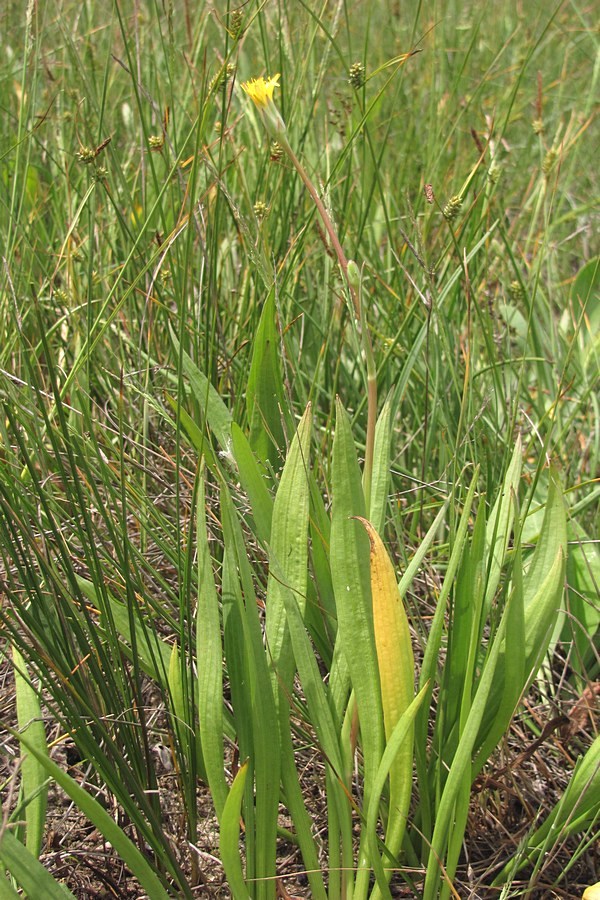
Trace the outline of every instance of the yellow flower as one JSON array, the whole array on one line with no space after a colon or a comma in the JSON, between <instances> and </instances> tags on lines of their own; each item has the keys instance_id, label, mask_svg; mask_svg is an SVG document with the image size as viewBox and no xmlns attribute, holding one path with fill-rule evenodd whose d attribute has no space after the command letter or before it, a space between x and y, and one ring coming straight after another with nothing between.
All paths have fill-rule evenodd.
<instances>
[{"instance_id":1,"label":"yellow flower","mask_svg":"<svg viewBox=\"0 0 600 900\"><path fill-rule=\"evenodd\" d=\"M279 86L278 84L280 77L280 73L274 76L266 79L262 77L256 79L252 79L242 84L242 88L248 95L259 109L265 109L269 104L273 102L273 94L274 88Z\"/></svg>"},{"instance_id":2,"label":"yellow flower","mask_svg":"<svg viewBox=\"0 0 600 900\"><path fill-rule=\"evenodd\" d=\"M280 74L267 78L262 77L249 80L241 85L243 90L250 98L258 109L264 124L270 135L279 140L286 130L285 124L273 100L273 94L274 88L279 86Z\"/></svg>"}]
</instances>

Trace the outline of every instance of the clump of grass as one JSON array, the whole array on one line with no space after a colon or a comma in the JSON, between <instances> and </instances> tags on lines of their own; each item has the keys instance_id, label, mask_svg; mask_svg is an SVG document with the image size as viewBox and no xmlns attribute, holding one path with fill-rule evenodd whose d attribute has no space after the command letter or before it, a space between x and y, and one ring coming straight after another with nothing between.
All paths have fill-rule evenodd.
<instances>
[{"instance_id":1,"label":"clump of grass","mask_svg":"<svg viewBox=\"0 0 600 900\"><path fill-rule=\"evenodd\" d=\"M0 859L13 884L31 895L66 896L41 864L48 778L58 783L109 842L148 896L194 896L204 879L198 786L209 792L220 836L210 848L234 897L273 898L284 875L277 838L292 846L314 897L380 897L403 886L428 899L490 889L523 895L549 885L579 895L598 820L598 743L582 703L598 677L598 558L593 540L598 500L598 261L592 241L596 175L590 163L597 69L589 14L570 4L553 10L419 11L391 21L383 3L361 8L255 5L179 17L169 8L130 17L125 9L63 3L60 17L28 3L24 22L7 12L3 21L0 309L0 468L1 636L17 680L19 704L6 757L24 755L21 777L0 836ZM531 791L510 832L493 827L497 856L482 854L477 791L497 792L498 818L512 816L507 770L535 755L555 794ZM118 809L118 821L50 756L42 716L76 743L90 785ZM268 134L240 90L241 81L279 71L281 89ZM156 744L168 747L170 808L156 765ZM384 610L399 635L397 656L385 643ZM543 724L572 712L571 725L558 734ZM315 761L307 779L300 765L308 746ZM318 818L306 781L323 798ZM424 50L404 65L409 48Z\"/></svg>"}]
</instances>

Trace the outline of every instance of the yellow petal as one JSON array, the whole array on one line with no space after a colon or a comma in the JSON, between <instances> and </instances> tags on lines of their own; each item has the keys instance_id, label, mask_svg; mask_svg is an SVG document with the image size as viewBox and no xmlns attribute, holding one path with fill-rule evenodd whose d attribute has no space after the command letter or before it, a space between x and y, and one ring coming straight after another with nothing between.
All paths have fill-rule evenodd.
<instances>
[{"instance_id":1,"label":"yellow petal","mask_svg":"<svg viewBox=\"0 0 600 900\"><path fill-rule=\"evenodd\" d=\"M583 895L582 900L600 900L600 881L594 885L590 886L584 891Z\"/></svg>"},{"instance_id":2,"label":"yellow petal","mask_svg":"<svg viewBox=\"0 0 600 900\"><path fill-rule=\"evenodd\" d=\"M242 88L248 95L258 108L266 108L271 101L272 103L274 88L278 86L280 74L276 75L266 79L262 77L242 83Z\"/></svg>"}]
</instances>

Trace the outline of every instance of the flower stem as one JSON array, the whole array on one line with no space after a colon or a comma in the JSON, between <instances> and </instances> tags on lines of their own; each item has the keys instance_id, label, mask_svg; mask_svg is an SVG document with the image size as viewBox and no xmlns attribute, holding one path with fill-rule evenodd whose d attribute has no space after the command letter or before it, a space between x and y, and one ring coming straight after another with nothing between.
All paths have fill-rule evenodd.
<instances>
[{"instance_id":1,"label":"flower stem","mask_svg":"<svg viewBox=\"0 0 600 900\"><path fill-rule=\"evenodd\" d=\"M360 281L357 285L349 273L349 263L330 217L314 185L289 144L285 135L281 135L278 139L308 191L318 211L335 253L352 301L356 321L358 325L367 371L367 426L363 482L367 514L369 514L374 452L375 431L378 401L376 368L373 353L371 337L367 322L360 289Z\"/></svg>"}]
</instances>

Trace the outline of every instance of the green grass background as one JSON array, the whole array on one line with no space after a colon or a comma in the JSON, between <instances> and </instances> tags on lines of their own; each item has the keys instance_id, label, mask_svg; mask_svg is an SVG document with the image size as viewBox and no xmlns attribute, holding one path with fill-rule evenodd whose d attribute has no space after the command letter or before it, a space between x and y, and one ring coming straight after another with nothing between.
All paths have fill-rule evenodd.
<instances>
[{"instance_id":1,"label":"green grass background","mask_svg":"<svg viewBox=\"0 0 600 900\"><path fill-rule=\"evenodd\" d=\"M166 729L181 771L178 787L190 837L197 833L196 784L222 743L251 741L252 725L198 701L196 661L204 651L195 625L203 575L197 568L199 457L207 462L207 543L217 575L213 606L207 605L215 659L225 656L224 677L204 686L229 700L246 676L223 606L214 618L235 546L240 583L265 593L271 506L291 440L306 405L312 403L311 472L311 551L308 571L325 615L304 618L322 665L335 668L335 603L319 544L335 492L332 456L336 395L348 412L358 457L364 455L367 393L360 345L340 273L311 200L290 163L274 149L240 83L248 78L281 73L275 96L293 148L321 193L349 257L362 269L362 295L375 351L380 402L390 398L390 456L379 464L384 487L383 533L400 573L409 565L444 503L450 501L428 544L421 578L404 597L421 657L474 472L477 503L489 511L507 479L518 438L521 442L514 542L526 556L538 538L554 465L565 494L568 547L564 596L551 647L560 651L535 684L552 709L570 706L597 677L598 579L599 366L597 107L600 56L593 3L268 2L241 6L160 2L6 3L0 15L0 423L3 652L20 648L13 660L25 683L46 688L46 708L73 734L93 770L127 811L135 843L152 846L162 887L188 896L199 862L178 859L162 836L163 818L151 752L153 724L143 701L148 677L157 681L171 715ZM198 705L223 726L212 752L197 736ZM255 495L238 481L243 446L261 483ZM228 850L237 844L235 809L227 809ZM506 544L506 586L521 557ZM223 806L229 787L209 784L217 807ZM592 795L585 828L597 821L597 800ZM413 48L421 51L400 67L395 58ZM251 576L239 558L244 541ZM365 77L349 79L357 63Z\"/></svg>"}]
</instances>

